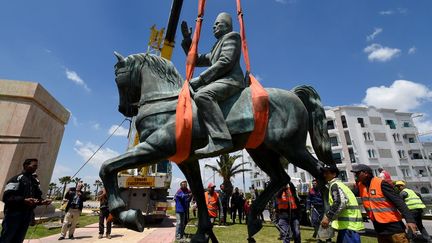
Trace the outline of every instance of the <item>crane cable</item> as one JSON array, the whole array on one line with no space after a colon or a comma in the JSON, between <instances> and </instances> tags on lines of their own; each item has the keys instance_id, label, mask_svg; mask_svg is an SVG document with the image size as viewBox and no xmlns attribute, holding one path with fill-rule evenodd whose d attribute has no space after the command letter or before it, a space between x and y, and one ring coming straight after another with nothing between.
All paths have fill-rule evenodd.
<instances>
[{"instance_id":1,"label":"crane cable","mask_svg":"<svg viewBox=\"0 0 432 243\"><path fill-rule=\"evenodd\" d=\"M78 170L70 179L72 180L81 170L94 156L106 143L116 132L122 125L126 120L129 120L130 122L132 121L128 118L124 118L124 119L117 127L108 137L99 147L88 159Z\"/></svg>"}]
</instances>

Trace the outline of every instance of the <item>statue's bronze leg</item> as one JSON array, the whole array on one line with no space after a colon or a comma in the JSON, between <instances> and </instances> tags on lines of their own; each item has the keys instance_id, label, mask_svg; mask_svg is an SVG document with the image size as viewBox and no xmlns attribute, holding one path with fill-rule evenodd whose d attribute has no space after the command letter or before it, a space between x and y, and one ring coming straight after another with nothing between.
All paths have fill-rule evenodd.
<instances>
[{"instance_id":1,"label":"statue's bronze leg","mask_svg":"<svg viewBox=\"0 0 432 243\"><path fill-rule=\"evenodd\" d=\"M161 151L157 151L147 143L143 142L138 145L132 150L115 158L105 161L101 167L100 172L100 176L109 196L108 199L109 208L114 217L120 221L126 227L133 230L142 232L144 229L144 219L141 210L130 209L126 212L125 207L125 203L120 196L117 180L117 173L126 169L136 168L142 166L147 166L158 162L164 159L164 155Z\"/></svg>"},{"instance_id":2,"label":"statue's bronze leg","mask_svg":"<svg viewBox=\"0 0 432 243\"><path fill-rule=\"evenodd\" d=\"M213 243L218 242L212 230L212 225L209 218L204 196L204 191L201 177L199 164L198 160L191 160L189 161L185 161L180 164L179 167L185 176L191 189L192 193L196 199L198 210L198 228L194 236L192 237L191 242L208 242L210 237Z\"/></svg>"},{"instance_id":3,"label":"statue's bronze leg","mask_svg":"<svg viewBox=\"0 0 432 243\"><path fill-rule=\"evenodd\" d=\"M253 236L262 228L262 224L261 219L258 218L258 215L261 214L267 204L271 199L284 185L288 184L290 177L286 173L280 162L280 155L277 153L267 148L263 145L253 150L248 150L250 155L259 168L267 174L270 178L270 182L261 194L257 198L252 204L251 209L249 216L248 223L248 242L255 242Z\"/></svg>"}]
</instances>

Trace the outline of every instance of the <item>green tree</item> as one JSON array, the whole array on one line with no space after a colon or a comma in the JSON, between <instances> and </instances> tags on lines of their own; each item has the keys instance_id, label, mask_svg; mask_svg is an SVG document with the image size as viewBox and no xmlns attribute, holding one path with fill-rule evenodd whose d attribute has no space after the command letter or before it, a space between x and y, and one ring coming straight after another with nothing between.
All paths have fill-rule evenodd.
<instances>
[{"instance_id":1,"label":"green tree","mask_svg":"<svg viewBox=\"0 0 432 243\"><path fill-rule=\"evenodd\" d=\"M232 180L235 175L245 172L252 171L249 169L241 169L242 166L248 163L249 162L245 162L241 163L235 165L235 161L243 155L237 155L223 154L218 157L220 158L216 160L217 162L217 166L210 165L206 164L204 168L209 168L213 170L217 173L222 177L224 186L229 197L232 194L233 190Z\"/></svg>"},{"instance_id":2,"label":"green tree","mask_svg":"<svg viewBox=\"0 0 432 243\"><path fill-rule=\"evenodd\" d=\"M71 176L66 176L59 178L60 185L61 184L63 185L62 198L64 195L66 190L67 184L69 184L71 181Z\"/></svg>"},{"instance_id":3,"label":"green tree","mask_svg":"<svg viewBox=\"0 0 432 243\"><path fill-rule=\"evenodd\" d=\"M86 191L90 189L90 184L86 183L84 183L83 186L84 192L88 192Z\"/></svg>"},{"instance_id":4,"label":"green tree","mask_svg":"<svg viewBox=\"0 0 432 243\"><path fill-rule=\"evenodd\" d=\"M52 198L51 197L53 190L55 190L57 188L57 184L53 182L52 181L49 185L48 190L49 188L48 194L48 198Z\"/></svg>"},{"instance_id":5,"label":"green tree","mask_svg":"<svg viewBox=\"0 0 432 243\"><path fill-rule=\"evenodd\" d=\"M80 183L81 182L82 184L82 178L75 177L75 178L71 181L75 183L75 187L77 187L78 183Z\"/></svg>"},{"instance_id":6,"label":"green tree","mask_svg":"<svg viewBox=\"0 0 432 243\"><path fill-rule=\"evenodd\" d=\"M92 184L96 187L95 192L95 198L96 198L99 191L99 189L102 185L102 182L99 180L95 180L94 184Z\"/></svg>"}]
</instances>

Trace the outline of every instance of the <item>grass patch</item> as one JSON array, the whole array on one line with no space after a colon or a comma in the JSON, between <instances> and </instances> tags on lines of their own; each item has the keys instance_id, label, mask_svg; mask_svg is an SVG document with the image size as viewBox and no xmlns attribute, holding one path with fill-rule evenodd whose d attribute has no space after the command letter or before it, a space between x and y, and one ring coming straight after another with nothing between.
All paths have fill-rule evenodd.
<instances>
[{"instance_id":1,"label":"grass patch","mask_svg":"<svg viewBox=\"0 0 432 243\"><path fill-rule=\"evenodd\" d=\"M34 226L30 226L27 231L25 239L37 239L48 236L60 233L61 229L62 228L49 229L45 228L43 224L46 224L45 223ZM77 228L83 227L98 222L98 216L82 215L81 215L79 219L79 224ZM59 222L59 220L54 220L56 221L51 221L54 222ZM2 227L0 225L0 231Z\"/></svg>"},{"instance_id":2,"label":"grass patch","mask_svg":"<svg viewBox=\"0 0 432 243\"><path fill-rule=\"evenodd\" d=\"M219 226L216 224L213 230L219 242L223 243L242 242L247 242L247 225L243 223L244 224L233 224L226 226ZM282 240L278 240L279 232L273 224L267 222L263 224L263 227L260 232L255 235L254 238L257 242L264 243L270 243L279 242ZM301 236L302 242L314 243L318 240L312 237L313 233L313 228L311 227L301 226ZM185 231L186 237L190 238L196 232L197 228L195 225L198 219L193 217L191 212L191 219L187 226ZM377 239L374 237L365 236L361 236L361 243L376 243ZM333 242L336 242L336 238L337 237L333 238Z\"/></svg>"}]
</instances>

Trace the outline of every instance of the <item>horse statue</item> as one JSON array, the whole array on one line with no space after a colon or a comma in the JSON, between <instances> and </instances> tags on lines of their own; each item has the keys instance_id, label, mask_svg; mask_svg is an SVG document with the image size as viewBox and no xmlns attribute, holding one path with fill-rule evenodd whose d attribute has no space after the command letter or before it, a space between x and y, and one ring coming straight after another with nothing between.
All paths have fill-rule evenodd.
<instances>
[{"instance_id":1,"label":"horse statue","mask_svg":"<svg viewBox=\"0 0 432 243\"><path fill-rule=\"evenodd\" d=\"M133 209L126 210L126 205L120 196L117 178L117 173L123 170L151 165L167 159L176 153L175 124L177 99L184 80L170 61L152 54L135 54L124 57L115 52L118 60L115 66L115 78L119 93L119 112L128 117L136 116L136 125L140 143L136 146L123 154L104 162L100 169L100 176L107 191L110 211L115 218L127 228L137 231L144 231L144 218L141 211ZM290 91L272 88L266 89L269 96L269 117L267 130L263 143L256 148L247 150L256 165L270 177L269 184L253 203L250 211L248 225L248 240L254 243L253 236L263 227L258 217L274 194L289 182L290 178L281 164L280 160L283 156L291 163L307 171L320 180L321 184L325 184L320 171L324 164L333 165L332 156L324 111L318 93L311 86L301 86ZM196 107L192 100L193 114L192 143L189 157L178 165L185 176L196 199L198 210L198 227L196 233L192 238L191 242L208 242L210 236L214 235L207 211L202 180L200 176L199 159L216 156L194 154L195 150L204 147L207 143L207 131L198 114ZM241 93L219 104L226 118L228 127L232 136L233 148L220 153L228 153L243 149L253 128L253 115L249 88L245 88ZM319 160L313 157L306 147L306 139L309 131L313 147Z\"/></svg>"}]
</instances>

